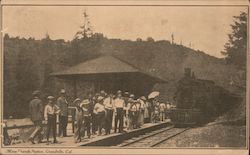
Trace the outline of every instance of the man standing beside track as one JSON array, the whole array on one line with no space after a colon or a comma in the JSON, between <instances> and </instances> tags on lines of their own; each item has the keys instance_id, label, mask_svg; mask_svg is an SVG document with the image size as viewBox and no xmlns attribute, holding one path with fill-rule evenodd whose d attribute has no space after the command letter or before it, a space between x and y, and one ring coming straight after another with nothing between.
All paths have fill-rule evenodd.
<instances>
[{"instance_id":1,"label":"man standing beside track","mask_svg":"<svg viewBox=\"0 0 250 155\"><path fill-rule=\"evenodd\" d=\"M50 131L52 131L53 135L53 143L58 143L58 142L56 138L56 116L60 111L59 107L56 104L55 106L54 97L52 96L48 96L48 103L45 107L44 112L44 116L47 126L47 145L49 145L49 139Z\"/></svg>"},{"instance_id":2,"label":"man standing beside track","mask_svg":"<svg viewBox=\"0 0 250 155\"><path fill-rule=\"evenodd\" d=\"M102 135L102 128L104 128L105 122L105 108L103 103L103 99L105 99L101 96L100 95L97 99L97 103L95 105L94 110L94 114L95 112L97 119L96 117L97 121L98 135Z\"/></svg>"},{"instance_id":3,"label":"man standing beside track","mask_svg":"<svg viewBox=\"0 0 250 155\"><path fill-rule=\"evenodd\" d=\"M125 102L122 98L122 92L119 90L117 93L117 97L114 102L115 112L115 134L117 131L117 127L119 121L119 133L123 132L123 128L124 112Z\"/></svg>"},{"instance_id":4,"label":"man standing beside track","mask_svg":"<svg viewBox=\"0 0 250 155\"><path fill-rule=\"evenodd\" d=\"M113 95L111 92L110 95L106 98L104 100L104 106L106 111L105 120L105 134L110 134L112 128L113 112L114 107L113 102L114 102Z\"/></svg>"},{"instance_id":5,"label":"man standing beside track","mask_svg":"<svg viewBox=\"0 0 250 155\"><path fill-rule=\"evenodd\" d=\"M67 132L68 116L68 103L66 99L66 91L63 89L62 88L60 92L60 96L57 100L57 104L61 111L59 117L59 134L61 137L65 137L67 136Z\"/></svg>"},{"instance_id":6,"label":"man standing beside track","mask_svg":"<svg viewBox=\"0 0 250 155\"><path fill-rule=\"evenodd\" d=\"M41 135L42 127L43 111L42 99L41 101L40 96L40 91L37 90L33 92L33 98L30 102L29 106L29 110L31 115L31 119L35 126L35 130L33 132L30 136L29 141L33 142L31 143L34 144L35 144L34 139L36 137L38 137L38 142L39 144L42 140L42 133Z\"/></svg>"},{"instance_id":7,"label":"man standing beside track","mask_svg":"<svg viewBox=\"0 0 250 155\"><path fill-rule=\"evenodd\" d=\"M83 137L85 137L85 131L87 131L87 135L89 139L91 136L90 130L91 124L90 126L91 122L91 113L90 109L91 111L90 105L90 101L87 99L86 99L82 101L81 106L81 107L83 111L83 122L84 120L83 127Z\"/></svg>"},{"instance_id":8,"label":"man standing beside track","mask_svg":"<svg viewBox=\"0 0 250 155\"><path fill-rule=\"evenodd\" d=\"M76 130L74 134L76 135L74 135L75 143L81 142L81 136L82 138L81 131L81 130L83 126L83 109L82 109L80 104L81 102L82 101L79 98L75 99L73 103L76 105L75 113L75 117L76 121L75 120Z\"/></svg>"}]
</instances>

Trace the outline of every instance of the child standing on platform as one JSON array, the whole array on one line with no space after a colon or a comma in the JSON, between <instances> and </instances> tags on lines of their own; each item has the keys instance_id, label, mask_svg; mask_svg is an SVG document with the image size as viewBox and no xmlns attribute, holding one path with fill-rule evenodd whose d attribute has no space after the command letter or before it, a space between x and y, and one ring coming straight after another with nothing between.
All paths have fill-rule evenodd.
<instances>
[{"instance_id":1,"label":"child standing on platform","mask_svg":"<svg viewBox=\"0 0 250 155\"><path fill-rule=\"evenodd\" d=\"M48 96L48 103L45 107L44 114L45 120L47 123L47 145L49 144L49 140L50 132L52 129L53 137L53 143L57 143L58 142L56 138L56 115L60 112L59 107L55 105L54 98L53 96Z\"/></svg>"}]
</instances>

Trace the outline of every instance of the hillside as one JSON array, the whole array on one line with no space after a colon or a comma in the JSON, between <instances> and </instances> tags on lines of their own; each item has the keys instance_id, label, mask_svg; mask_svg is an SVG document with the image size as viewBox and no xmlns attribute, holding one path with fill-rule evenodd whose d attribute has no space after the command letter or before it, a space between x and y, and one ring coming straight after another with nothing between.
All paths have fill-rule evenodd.
<instances>
[{"instance_id":1,"label":"hillside","mask_svg":"<svg viewBox=\"0 0 250 155\"><path fill-rule=\"evenodd\" d=\"M5 118L11 115L15 117L23 117L27 116L27 107L31 92L35 89L39 89L46 93L42 95L53 94L57 94L58 86L58 82L53 78L48 75L52 72L58 71L87 60L103 55L109 54L114 55L150 73L164 78L169 83L162 85L156 85L154 89L161 90L163 99L168 99L172 101L173 95L176 89L176 83L183 75L184 67L190 67L194 71L197 78L214 80L217 85L221 86L230 91L236 93L241 93L244 89L244 71L240 71L234 66L226 64L224 60L213 57L208 55L203 52L191 49L184 46L172 44L168 41L155 41L151 40L145 41L140 40L136 41L104 38L101 34L97 34L90 38L66 42L63 40L52 40L48 37L41 40L16 38L11 38L5 35L4 42L4 114ZM10 107L16 107L15 109Z\"/></svg>"},{"instance_id":2,"label":"hillside","mask_svg":"<svg viewBox=\"0 0 250 155\"><path fill-rule=\"evenodd\" d=\"M118 56L122 59L129 62L138 67L150 73L161 77L167 80L169 82L164 86L156 86L157 89L160 89L164 96L172 100L172 96L175 91L176 82L183 76L184 68L189 66L195 74L197 78L211 80L215 81L216 84L225 88L229 90L234 93L241 93L242 89L241 88L244 83L242 83L242 79L244 79L244 74L240 71L234 66L226 64L224 60L213 57L208 55L203 52L194 50L180 45L173 45L166 41L159 41L155 42L141 41L137 42L117 40L110 40L104 43L102 47L102 53L110 52L110 53ZM235 84L229 84L233 80Z\"/></svg>"}]
</instances>

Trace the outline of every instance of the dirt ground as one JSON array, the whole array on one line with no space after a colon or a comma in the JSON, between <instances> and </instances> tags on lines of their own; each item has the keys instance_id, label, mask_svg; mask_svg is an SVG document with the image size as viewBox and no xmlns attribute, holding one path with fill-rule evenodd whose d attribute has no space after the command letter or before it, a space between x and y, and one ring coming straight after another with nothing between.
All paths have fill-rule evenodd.
<instances>
[{"instance_id":1,"label":"dirt ground","mask_svg":"<svg viewBox=\"0 0 250 155\"><path fill-rule=\"evenodd\" d=\"M245 147L246 145L246 126L244 125L236 126L238 125L218 124L211 124L213 125L208 125L203 127L193 128L167 141L160 145L158 146L161 147Z\"/></svg>"}]
</instances>

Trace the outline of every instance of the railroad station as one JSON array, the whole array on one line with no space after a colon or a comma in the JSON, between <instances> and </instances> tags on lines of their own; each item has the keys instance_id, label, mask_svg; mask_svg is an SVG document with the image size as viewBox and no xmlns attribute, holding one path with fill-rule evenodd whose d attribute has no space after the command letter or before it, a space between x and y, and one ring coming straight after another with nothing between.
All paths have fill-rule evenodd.
<instances>
[{"instance_id":1,"label":"railroad station","mask_svg":"<svg viewBox=\"0 0 250 155\"><path fill-rule=\"evenodd\" d=\"M114 92L120 90L122 91L133 92L136 97L143 96L141 95L149 94L153 87L157 83L166 83L166 80L163 79L145 72L129 63L116 57L108 55L110 56L103 56L81 63L66 70L53 73L51 75L56 77L62 79L65 86L68 90L73 90L73 96L87 95L88 92L99 92L104 89L106 93Z\"/></svg>"},{"instance_id":2,"label":"railroad station","mask_svg":"<svg viewBox=\"0 0 250 155\"><path fill-rule=\"evenodd\" d=\"M247 105L249 93L247 76L247 37L248 9L238 5L234 6L207 7L201 6L193 7L157 5L113 6L70 5L63 7L54 5L49 7L37 6L7 7L3 9L7 17L3 18L3 48L3 78L2 113L2 146L6 148L20 148L20 153L32 153L32 151L26 151L21 148L51 148L44 152L58 154L63 152L56 148L66 148L70 151L80 150L84 154L85 149L94 148L157 148L246 148L248 136L247 129L248 114Z\"/></svg>"}]
</instances>

